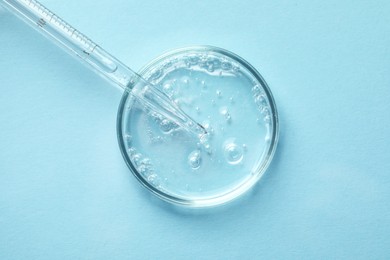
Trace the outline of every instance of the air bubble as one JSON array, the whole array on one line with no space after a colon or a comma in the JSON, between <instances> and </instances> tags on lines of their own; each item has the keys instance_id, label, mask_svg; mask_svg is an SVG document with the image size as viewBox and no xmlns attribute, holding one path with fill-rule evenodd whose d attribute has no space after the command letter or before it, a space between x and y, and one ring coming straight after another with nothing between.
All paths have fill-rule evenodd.
<instances>
[{"instance_id":1,"label":"air bubble","mask_svg":"<svg viewBox=\"0 0 390 260\"><path fill-rule=\"evenodd\" d=\"M141 165L140 164L140 161L142 157L143 156L139 153L137 153L133 155L131 159L132 159L133 163L137 166Z\"/></svg>"},{"instance_id":2,"label":"air bubble","mask_svg":"<svg viewBox=\"0 0 390 260\"><path fill-rule=\"evenodd\" d=\"M149 79L150 80L158 79L163 74L163 70L161 69L157 69L154 71L153 72Z\"/></svg>"},{"instance_id":3,"label":"air bubble","mask_svg":"<svg viewBox=\"0 0 390 260\"><path fill-rule=\"evenodd\" d=\"M225 61L221 63L221 68L224 70L231 70L232 68L232 64L229 62Z\"/></svg>"},{"instance_id":4,"label":"air bubble","mask_svg":"<svg viewBox=\"0 0 390 260\"><path fill-rule=\"evenodd\" d=\"M191 152L188 157L188 162L191 168L194 169L194 170L199 168L201 164L201 154L199 150L194 150L196 151Z\"/></svg>"},{"instance_id":5,"label":"air bubble","mask_svg":"<svg viewBox=\"0 0 390 260\"><path fill-rule=\"evenodd\" d=\"M242 148L240 147L236 144L232 142L228 142L224 147L224 154L226 159L228 163L233 165L237 164L241 162L243 158L243 155Z\"/></svg>"},{"instance_id":6,"label":"air bubble","mask_svg":"<svg viewBox=\"0 0 390 260\"><path fill-rule=\"evenodd\" d=\"M169 120L165 119L163 119L160 123L160 128L164 133L168 133L173 129L173 125Z\"/></svg>"},{"instance_id":7,"label":"air bubble","mask_svg":"<svg viewBox=\"0 0 390 260\"><path fill-rule=\"evenodd\" d=\"M133 148L130 148L128 149L128 153L131 159L136 153L136 149L132 147Z\"/></svg>"},{"instance_id":8,"label":"air bubble","mask_svg":"<svg viewBox=\"0 0 390 260\"><path fill-rule=\"evenodd\" d=\"M126 144L131 144L132 140L132 136L130 134L126 134L125 137L125 141L128 143Z\"/></svg>"},{"instance_id":9,"label":"air bubble","mask_svg":"<svg viewBox=\"0 0 390 260\"><path fill-rule=\"evenodd\" d=\"M203 121L202 125L206 130L209 135L213 135L214 131L213 127L210 125L210 121L208 120L204 120L206 121Z\"/></svg>"},{"instance_id":10,"label":"air bubble","mask_svg":"<svg viewBox=\"0 0 390 260\"><path fill-rule=\"evenodd\" d=\"M256 94L261 92L261 87L260 86L256 84L256 85L253 86L252 91L253 92Z\"/></svg>"},{"instance_id":11,"label":"air bubble","mask_svg":"<svg viewBox=\"0 0 390 260\"><path fill-rule=\"evenodd\" d=\"M164 93L171 97L173 96L173 91L174 93L172 85L169 83L167 83L163 85L163 89Z\"/></svg>"},{"instance_id":12,"label":"air bubble","mask_svg":"<svg viewBox=\"0 0 390 260\"><path fill-rule=\"evenodd\" d=\"M222 92L219 90L217 90L216 93L217 97L221 98L222 96Z\"/></svg>"},{"instance_id":13,"label":"air bubble","mask_svg":"<svg viewBox=\"0 0 390 260\"><path fill-rule=\"evenodd\" d=\"M229 122L230 120L231 122L231 116L229 112L227 107L223 106L225 107L221 107L220 109L220 113L223 117L224 115L225 120Z\"/></svg>"},{"instance_id":14,"label":"air bubble","mask_svg":"<svg viewBox=\"0 0 390 260\"><path fill-rule=\"evenodd\" d=\"M160 181L157 175L158 174L153 173L151 174L147 177L147 181L152 185L156 187L160 185Z\"/></svg>"},{"instance_id":15,"label":"air bubble","mask_svg":"<svg viewBox=\"0 0 390 260\"><path fill-rule=\"evenodd\" d=\"M205 89L207 88L206 84L204 80L202 80L201 83L202 88Z\"/></svg>"}]
</instances>

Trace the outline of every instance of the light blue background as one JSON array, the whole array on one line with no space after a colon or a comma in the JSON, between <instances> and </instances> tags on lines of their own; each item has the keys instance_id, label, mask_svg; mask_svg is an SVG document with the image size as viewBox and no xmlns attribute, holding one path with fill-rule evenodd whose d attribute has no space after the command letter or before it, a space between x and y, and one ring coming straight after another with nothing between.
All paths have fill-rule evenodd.
<instances>
[{"instance_id":1,"label":"light blue background","mask_svg":"<svg viewBox=\"0 0 390 260\"><path fill-rule=\"evenodd\" d=\"M133 177L122 159L116 140L116 115L121 93L4 10L0 11L0 259L217 259L301 258L390 259L390 1L150 1L101 1L85 0L75 1L41 0L50 8L136 70L166 50L194 44L207 44L226 48L245 58L259 70L271 87L280 113L280 144L268 172L250 195L231 205L204 212L185 212L171 207L148 195Z\"/></svg>"}]
</instances>

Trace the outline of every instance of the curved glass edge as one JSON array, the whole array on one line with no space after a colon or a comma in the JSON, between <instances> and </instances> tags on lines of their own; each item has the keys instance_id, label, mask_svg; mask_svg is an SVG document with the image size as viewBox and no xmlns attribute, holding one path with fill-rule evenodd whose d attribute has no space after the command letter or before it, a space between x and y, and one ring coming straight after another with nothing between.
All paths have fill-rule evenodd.
<instances>
[{"instance_id":1,"label":"curved glass edge","mask_svg":"<svg viewBox=\"0 0 390 260\"><path fill-rule=\"evenodd\" d=\"M188 200L176 197L163 192L157 189L144 180L138 173L127 154L122 131L122 116L129 93L125 91L118 108L117 121L117 137L121 153L126 163L137 180L146 188L158 197L170 203L182 206L194 208L201 208L217 206L230 202L239 197L253 187L261 178L269 167L275 153L279 138L279 122L277 110L274 98L268 85L264 79L258 71L244 59L234 53L221 48L207 45L196 45L174 49L163 54L151 61L140 70L139 74L142 75L153 65L171 56L190 51L207 51L219 53L233 58L246 67L251 74L261 83L267 96L272 113L272 124L273 122L272 141L268 153L264 160L256 175L248 181L237 187L233 190L229 192L216 197L201 199L196 201L192 200Z\"/></svg>"}]
</instances>

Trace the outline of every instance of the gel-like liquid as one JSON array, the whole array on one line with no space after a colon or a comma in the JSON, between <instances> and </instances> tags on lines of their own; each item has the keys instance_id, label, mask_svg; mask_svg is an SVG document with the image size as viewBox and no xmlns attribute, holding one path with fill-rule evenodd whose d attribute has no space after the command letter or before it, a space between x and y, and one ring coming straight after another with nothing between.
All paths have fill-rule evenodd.
<instances>
[{"instance_id":1,"label":"gel-like liquid","mask_svg":"<svg viewBox=\"0 0 390 260\"><path fill-rule=\"evenodd\" d=\"M251 72L233 59L218 53L195 53L181 53L154 63L152 67L144 75L180 106L186 113L202 125L208 132L209 149L204 147L196 138L174 123L153 112L146 113L142 111L136 101L130 97L126 101L122 121L123 140L129 159L140 177L155 188L168 195L188 200L195 200L213 198L225 195L245 184L258 173L269 151L273 130L272 112L269 103L269 99L261 83Z\"/></svg>"}]
</instances>

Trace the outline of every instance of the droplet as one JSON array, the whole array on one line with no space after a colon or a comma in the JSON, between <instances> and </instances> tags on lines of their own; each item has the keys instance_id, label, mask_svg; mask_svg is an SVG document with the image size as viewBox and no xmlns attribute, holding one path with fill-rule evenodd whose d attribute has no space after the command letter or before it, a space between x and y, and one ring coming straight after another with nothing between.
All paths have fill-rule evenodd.
<instances>
[{"instance_id":1,"label":"droplet","mask_svg":"<svg viewBox=\"0 0 390 260\"><path fill-rule=\"evenodd\" d=\"M191 168L194 169L194 170L199 168L201 164L201 154L199 150L194 150L196 151L191 152L188 157L188 162Z\"/></svg>"},{"instance_id":2,"label":"droplet","mask_svg":"<svg viewBox=\"0 0 390 260\"><path fill-rule=\"evenodd\" d=\"M236 144L232 142L227 142L224 148L224 154L226 159L228 163L233 165L237 164L241 162L243 158L243 155L242 148L240 147Z\"/></svg>"}]
</instances>

